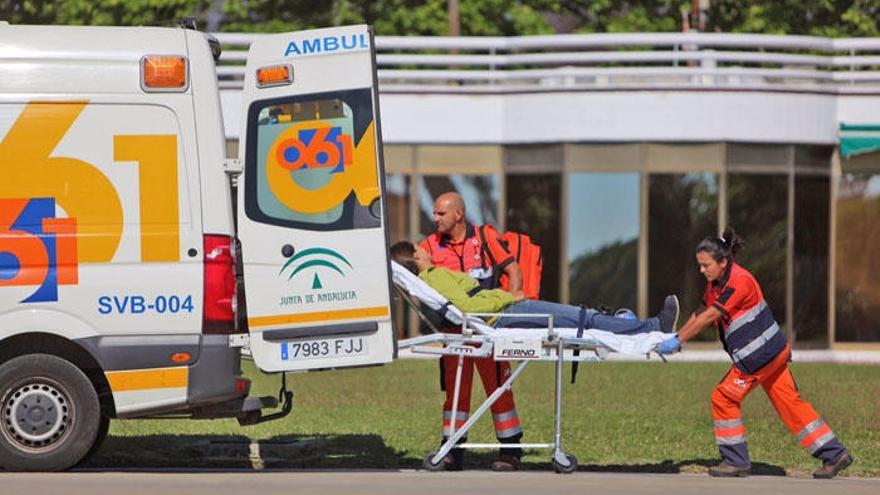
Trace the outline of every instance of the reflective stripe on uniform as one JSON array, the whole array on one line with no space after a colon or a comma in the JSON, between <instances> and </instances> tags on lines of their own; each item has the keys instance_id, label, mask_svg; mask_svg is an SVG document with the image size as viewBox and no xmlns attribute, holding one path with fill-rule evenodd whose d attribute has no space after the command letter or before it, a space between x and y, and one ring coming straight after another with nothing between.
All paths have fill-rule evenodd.
<instances>
[{"instance_id":1,"label":"reflective stripe on uniform","mask_svg":"<svg viewBox=\"0 0 880 495\"><path fill-rule=\"evenodd\" d=\"M718 420L714 421L714 429L717 445L736 445L746 442L745 428L741 418L739 419Z\"/></svg>"},{"instance_id":2,"label":"reflective stripe on uniform","mask_svg":"<svg viewBox=\"0 0 880 495\"><path fill-rule=\"evenodd\" d=\"M766 330L760 335L744 347L732 354L734 362L738 363L743 360L766 344L779 332L779 326L775 321L772 326Z\"/></svg>"},{"instance_id":3,"label":"reflective stripe on uniform","mask_svg":"<svg viewBox=\"0 0 880 495\"><path fill-rule=\"evenodd\" d=\"M451 411L444 411L443 416L443 429L444 435L451 435L452 431L451 425L452 413ZM455 429L458 430L465 424L468 419L469 415L467 412L460 412L462 411L456 413Z\"/></svg>"},{"instance_id":4,"label":"reflective stripe on uniform","mask_svg":"<svg viewBox=\"0 0 880 495\"><path fill-rule=\"evenodd\" d=\"M515 408L506 412L497 414L493 414L493 422L497 438L507 438L521 433L522 431L518 414Z\"/></svg>"},{"instance_id":5,"label":"reflective stripe on uniform","mask_svg":"<svg viewBox=\"0 0 880 495\"><path fill-rule=\"evenodd\" d=\"M737 427L743 425L741 417L740 419L716 420L714 423L715 428L720 428L724 429Z\"/></svg>"},{"instance_id":6,"label":"reflective stripe on uniform","mask_svg":"<svg viewBox=\"0 0 880 495\"><path fill-rule=\"evenodd\" d=\"M803 447L813 454L828 442L836 438L833 432L823 419L819 418L806 426L796 435L796 439L800 442Z\"/></svg>"},{"instance_id":7,"label":"reflective stripe on uniform","mask_svg":"<svg viewBox=\"0 0 880 495\"><path fill-rule=\"evenodd\" d=\"M739 436L725 437L716 437L716 445L721 445L730 446L735 445L742 444L746 442L746 435L740 435Z\"/></svg>"},{"instance_id":8,"label":"reflective stripe on uniform","mask_svg":"<svg viewBox=\"0 0 880 495\"><path fill-rule=\"evenodd\" d=\"M796 436L797 441L800 442L809 434L824 425L825 423L823 419L819 418L805 426Z\"/></svg>"},{"instance_id":9,"label":"reflective stripe on uniform","mask_svg":"<svg viewBox=\"0 0 880 495\"><path fill-rule=\"evenodd\" d=\"M828 432L818 438L806 447L810 454L814 454L823 446L830 441L836 438L833 432L829 428Z\"/></svg>"},{"instance_id":10,"label":"reflective stripe on uniform","mask_svg":"<svg viewBox=\"0 0 880 495\"><path fill-rule=\"evenodd\" d=\"M766 302L762 299L758 305L743 314L732 321L729 325L726 332L728 336L743 326L752 321L758 316L760 312L767 308Z\"/></svg>"}]
</instances>

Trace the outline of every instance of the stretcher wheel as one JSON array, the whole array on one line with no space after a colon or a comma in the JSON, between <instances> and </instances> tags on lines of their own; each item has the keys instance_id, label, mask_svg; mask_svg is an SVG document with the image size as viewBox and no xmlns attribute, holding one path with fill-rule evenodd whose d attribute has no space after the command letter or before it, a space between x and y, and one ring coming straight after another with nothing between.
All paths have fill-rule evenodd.
<instances>
[{"instance_id":1,"label":"stretcher wheel","mask_svg":"<svg viewBox=\"0 0 880 495\"><path fill-rule=\"evenodd\" d=\"M424 469L428 471L434 472L443 471L445 470L444 460L442 457L439 462L435 464L432 461L437 452L429 452L424 459L422 464Z\"/></svg>"},{"instance_id":2,"label":"stretcher wheel","mask_svg":"<svg viewBox=\"0 0 880 495\"><path fill-rule=\"evenodd\" d=\"M551 462L554 469L556 473L565 474L569 474L575 472L577 469L577 460L575 456L568 454L563 454L565 458L565 462L561 462L557 457L552 458Z\"/></svg>"}]
</instances>

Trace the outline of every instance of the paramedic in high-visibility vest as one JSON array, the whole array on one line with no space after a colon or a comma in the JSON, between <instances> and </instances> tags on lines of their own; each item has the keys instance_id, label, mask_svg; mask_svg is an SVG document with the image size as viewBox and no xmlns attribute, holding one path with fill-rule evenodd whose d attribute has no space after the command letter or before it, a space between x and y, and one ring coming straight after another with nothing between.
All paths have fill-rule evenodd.
<instances>
[{"instance_id":1,"label":"paramedic in high-visibility vest","mask_svg":"<svg viewBox=\"0 0 880 495\"><path fill-rule=\"evenodd\" d=\"M499 269L509 277L509 292L522 297L522 274L518 263L501 242L497 231L489 225L483 226L484 236L479 235L478 227L466 222L464 201L458 193L448 192L436 198L433 214L436 231L421 242L420 246L431 254L434 265L466 273L479 281L482 288L498 288ZM490 358L465 359L462 372L461 387L455 418L452 419L454 383L458 358L454 356L443 356L441 360L441 379L446 395L443 411L443 439L451 436L453 420L456 430L468 420L474 367L477 368L487 396L493 393L512 373L508 362L497 363ZM512 391L507 390L491 408L496 435L501 443L520 443L523 434ZM519 469L522 450L518 448L500 449L498 458L492 465L492 469L498 471L514 471ZM444 461L445 470L460 470L463 466L463 449L453 449Z\"/></svg>"},{"instance_id":2,"label":"paramedic in high-visibility vest","mask_svg":"<svg viewBox=\"0 0 880 495\"><path fill-rule=\"evenodd\" d=\"M733 261L743 242L729 226L721 238L705 238L696 248L697 263L708 282L701 309L692 314L676 336L661 343L659 351L665 354L677 352L683 343L693 338L709 325L715 323L725 351L731 356L734 364L713 391L711 400L715 436L722 460L720 464L709 469L709 474L718 477L740 477L749 475L751 466L746 440L746 432L742 419L741 404L750 391L761 385L780 417L797 440L809 453L824 463L812 475L816 478L832 478L852 463L854 459L813 407L800 396L788 364L791 354L791 347L764 299L761 288L750 272Z\"/></svg>"}]
</instances>

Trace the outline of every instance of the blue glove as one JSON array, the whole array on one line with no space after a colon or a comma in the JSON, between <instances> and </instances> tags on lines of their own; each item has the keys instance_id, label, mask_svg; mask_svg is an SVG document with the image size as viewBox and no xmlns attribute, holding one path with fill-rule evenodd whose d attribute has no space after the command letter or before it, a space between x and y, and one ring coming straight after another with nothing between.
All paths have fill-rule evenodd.
<instances>
[{"instance_id":1,"label":"blue glove","mask_svg":"<svg viewBox=\"0 0 880 495\"><path fill-rule=\"evenodd\" d=\"M672 354L681 350L681 343L677 335L660 343L658 347L658 352L661 354Z\"/></svg>"}]
</instances>

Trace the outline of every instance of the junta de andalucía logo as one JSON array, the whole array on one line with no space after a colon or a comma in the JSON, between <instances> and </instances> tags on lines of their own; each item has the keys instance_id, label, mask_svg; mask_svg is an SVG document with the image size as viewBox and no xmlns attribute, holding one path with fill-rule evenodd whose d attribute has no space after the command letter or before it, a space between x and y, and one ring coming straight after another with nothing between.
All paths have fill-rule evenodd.
<instances>
[{"instance_id":1,"label":"junta de andaluc\u00eda logo","mask_svg":"<svg viewBox=\"0 0 880 495\"><path fill-rule=\"evenodd\" d=\"M288 280L292 281L297 276L304 273L313 273L311 289L319 289L323 288L323 283L320 277L321 272L335 272L345 278L347 272L353 269L351 263L341 254L329 248L316 247L303 250L292 256L282 267L278 274L281 275L289 270Z\"/></svg>"}]
</instances>

